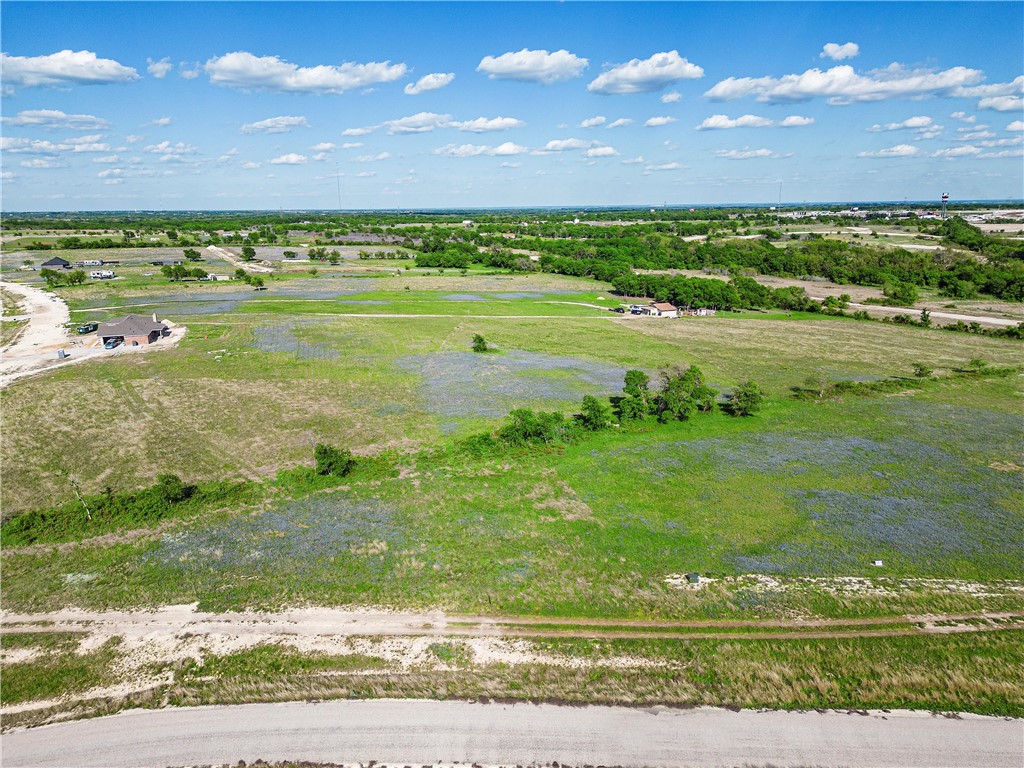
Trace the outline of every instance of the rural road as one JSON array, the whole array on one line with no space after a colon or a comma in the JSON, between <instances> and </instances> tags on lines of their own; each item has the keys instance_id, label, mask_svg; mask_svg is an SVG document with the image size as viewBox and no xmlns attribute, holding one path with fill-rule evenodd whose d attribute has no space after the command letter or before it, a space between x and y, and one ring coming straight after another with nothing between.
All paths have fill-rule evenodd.
<instances>
[{"instance_id":1,"label":"rural road","mask_svg":"<svg viewBox=\"0 0 1024 768\"><path fill-rule=\"evenodd\" d=\"M106 767L187 765L290 760L378 763L401 766L459 762L489 765L580 764L629 766L818 765L882 768L942 767L1019 768L1024 750L1024 721L970 715L955 717L901 711L885 713L738 711L710 708L680 710L665 708L580 707L414 700L369 700L246 705L131 711L108 717L58 724L4 734L1 757L5 768L44 766Z\"/></svg>"}]
</instances>

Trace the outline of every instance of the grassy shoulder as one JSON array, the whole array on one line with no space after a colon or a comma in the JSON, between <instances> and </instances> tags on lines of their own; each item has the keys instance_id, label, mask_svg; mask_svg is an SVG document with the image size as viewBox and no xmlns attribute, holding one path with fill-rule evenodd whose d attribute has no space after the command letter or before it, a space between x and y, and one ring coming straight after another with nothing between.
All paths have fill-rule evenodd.
<instances>
[{"instance_id":1,"label":"grassy shoulder","mask_svg":"<svg viewBox=\"0 0 1024 768\"><path fill-rule=\"evenodd\" d=\"M904 709L1024 717L1024 658L1019 631L998 631L972 635L843 638L839 639L679 640L658 639L610 640L536 639L482 644L454 639L408 638L383 642L360 637L316 651L283 644L261 644L223 653L212 651L170 661L152 661L140 667L113 641L81 657L56 650L32 662L5 666L5 705L63 695L63 703L4 715L4 727L33 726L58 715L93 716L131 707L186 706L301 700L397 698L461 699L627 705L710 706L785 709ZM117 683L125 676L124 694L112 697L100 687Z\"/></svg>"}]
</instances>

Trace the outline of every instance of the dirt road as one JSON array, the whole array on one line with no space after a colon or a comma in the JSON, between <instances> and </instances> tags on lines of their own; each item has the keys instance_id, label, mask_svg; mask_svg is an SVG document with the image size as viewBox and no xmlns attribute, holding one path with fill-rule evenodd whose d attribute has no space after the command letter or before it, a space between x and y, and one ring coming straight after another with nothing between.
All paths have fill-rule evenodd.
<instances>
[{"instance_id":1,"label":"dirt road","mask_svg":"<svg viewBox=\"0 0 1024 768\"><path fill-rule=\"evenodd\" d=\"M954 767L1019 768L1024 744L1024 724L1020 720L975 716L946 717L916 712L824 712L732 711L705 707L687 710L664 708L583 707L414 700L377 700L293 703L129 711L114 716L53 725L3 735L2 756L5 768L36 766L107 766L233 764L240 760L299 760L391 766L462 763L466 765L616 765L620 766L821 765L881 768Z\"/></svg>"},{"instance_id":2,"label":"dirt road","mask_svg":"<svg viewBox=\"0 0 1024 768\"><path fill-rule=\"evenodd\" d=\"M19 379L58 367L120 354L136 354L173 347L179 342L187 330L185 326L167 322L171 334L153 345L134 347L120 347L113 350L104 349L94 334L77 337L69 335L66 325L71 322L67 304L59 297L35 287L13 282L0 282L0 288L19 296L29 323L13 344L0 351L0 390ZM57 354L62 348L68 357L61 359Z\"/></svg>"},{"instance_id":3,"label":"dirt road","mask_svg":"<svg viewBox=\"0 0 1024 768\"><path fill-rule=\"evenodd\" d=\"M175 605L148 611L112 611L98 612L69 609L46 613L0 614L0 629L5 633L41 633L72 632L80 635L79 647L83 652L101 647L112 638L119 638L119 667L124 673L122 681L107 688L87 690L50 700L38 699L3 707L0 714L35 711L98 699L116 699L168 685L168 680L152 672L153 665L239 652L258 645L282 645L302 652L340 656L365 653L384 656L401 669L414 669L431 662L430 645L440 638L458 639L471 655L473 663L537 664L556 666L588 666L587 658L569 659L538 650L530 640L539 638L636 639L809 639L976 632L1024 628L1024 614L991 613L846 619L675 621L460 615L440 611L406 612L367 609L301 608L275 613L244 612L216 613L196 611L196 605ZM653 662L629 657L601 659L604 666L648 666ZM17 661L30 661L35 652L29 652Z\"/></svg>"},{"instance_id":4,"label":"dirt road","mask_svg":"<svg viewBox=\"0 0 1024 768\"><path fill-rule=\"evenodd\" d=\"M274 269L265 262L248 262L242 259L230 250L212 245L208 245L206 249L211 255L224 260L236 267L253 274L269 274L274 272Z\"/></svg>"}]
</instances>

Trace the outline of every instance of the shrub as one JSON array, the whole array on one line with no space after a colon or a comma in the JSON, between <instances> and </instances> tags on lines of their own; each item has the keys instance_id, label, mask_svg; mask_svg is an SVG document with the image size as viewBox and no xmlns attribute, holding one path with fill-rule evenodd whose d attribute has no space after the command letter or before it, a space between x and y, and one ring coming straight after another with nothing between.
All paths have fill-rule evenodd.
<instances>
[{"instance_id":1,"label":"shrub","mask_svg":"<svg viewBox=\"0 0 1024 768\"><path fill-rule=\"evenodd\" d=\"M933 372L933 369L921 363L914 363L913 366L914 375L919 378L927 378L931 376Z\"/></svg>"},{"instance_id":2,"label":"shrub","mask_svg":"<svg viewBox=\"0 0 1024 768\"><path fill-rule=\"evenodd\" d=\"M597 398L591 395L585 395L582 402L581 413L576 414L575 418L583 428L589 431L599 431L607 428L610 422L611 410L609 406Z\"/></svg>"},{"instance_id":3,"label":"shrub","mask_svg":"<svg viewBox=\"0 0 1024 768\"><path fill-rule=\"evenodd\" d=\"M315 470L318 475L329 475L340 477L347 475L357 463L349 449L341 449L319 442L315 447L314 456L316 464Z\"/></svg>"},{"instance_id":4,"label":"shrub","mask_svg":"<svg viewBox=\"0 0 1024 768\"><path fill-rule=\"evenodd\" d=\"M759 411L764 400L764 396L761 390L754 382L748 380L741 383L732 394L728 402L722 405L723 410L731 415L741 417L750 416Z\"/></svg>"},{"instance_id":5,"label":"shrub","mask_svg":"<svg viewBox=\"0 0 1024 768\"><path fill-rule=\"evenodd\" d=\"M489 351L488 345L483 336L479 334L474 334L472 341L472 348L474 352L483 353Z\"/></svg>"}]
</instances>

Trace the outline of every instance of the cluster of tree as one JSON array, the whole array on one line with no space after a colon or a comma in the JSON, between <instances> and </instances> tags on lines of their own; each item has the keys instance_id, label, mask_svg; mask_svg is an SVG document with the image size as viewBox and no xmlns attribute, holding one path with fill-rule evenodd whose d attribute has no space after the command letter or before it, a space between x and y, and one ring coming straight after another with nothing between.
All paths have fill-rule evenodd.
<instances>
[{"instance_id":1,"label":"cluster of tree","mask_svg":"<svg viewBox=\"0 0 1024 768\"><path fill-rule=\"evenodd\" d=\"M643 371L631 370L626 373L623 397L619 398L616 403L618 415L623 422L642 420L652 416L662 423L677 420L687 420L695 413L708 413L714 409L719 393L707 384L703 372L696 366L682 367L675 366L661 369L661 385L657 391L650 390L650 377ZM763 401L763 394L757 385L750 381L743 381L720 405L721 409L733 416L751 416L759 410Z\"/></svg>"},{"instance_id":2,"label":"cluster of tree","mask_svg":"<svg viewBox=\"0 0 1024 768\"><path fill-rule=\"evenodd\" d=\"M415 263L416 267L467 269L473 259L472 255L456 250L447 250L434 252L418 254L415 258Z\"/></svg>"},{"instance_id":3,"label":"cluster of tree","mask_svg":"<svg viewBox=\"0 0 1024 768\"><path fill-rule=\"evenodd\" d=\"M361 250L358 253L359 259L368 260L374 259L393 260L400 260L411 259L415 256L408 251L400 250L392 250L377 252L372 252Z\"/></svg>"},{"instance_id":4,"label":"cluster of tree","mask_svg":"<svg viewBox=\"0 0 1024 768\"><path fill-rule=\"evenodd\" d=\"M237 268L234 273L234 277L256 288L264 287L265 283L263 276L249 274L243 268Z\"/></svg>"},{"instance_id":5,"label":"cluster of tree","mask_svg":"<svg viewBox=\"0 0 1024 768\"><path fill-rule=\"evenodd\" d=\"M55 270L44 268L40 270L39 274L44 280L49 288L78 285L82 284L88 279L84 270L78 269L69 271Z\"/></svg>"},{"instance_id":6,"label":"cluster of tree","mask_svg":"<svg viewBox=\"0 0 1024 768\"><path fill-rule=\"evenodd\" d=\"M187 279L203 279L208 277L208 273L201 268L189 268L182 265L177 265L173 266L165 265L160 268L163 276L173 281L181 281Z\"/></svg>"},{"instance_id":7,"label":"cluster of tree","mask_svg":"<svg viewBox=\"0 0 1024 768\"><path fill-rule=\"evenodd\" d=\"M695 365L687 368L669 367L661 371L661 385L657 391L650 390L650 377L642 371L633 370L626 372L624 395L607 400L590 395L584 396L579 411L568 418L560 411L547 412L524 408L511 411L498 431L473 436L461 442L461 450L473 455L484 455L502 449L577 443L588 435L613 427L615 418L624 426L653 417L661 423L689 419L694 413L710 413L717 404L725 412L734 416L750 416L760 410L765 397L757 385L749 381L742 382L724 401L718 402L718 392L706 384L703 374Z\"/></svg>"},{"instance_id":8,"label":"cluster of tree","mask_svg":"<svg viewBox=\"0 0 1024 768\"><path fill-rule=\"evenodd\" d=\"M198 250L187 248L189 249L184 249L183 254L186 260L190 262L199 262L203 261L201 254Z\"/></svg>"},{"instance_id":9,"label":"cluster of tree","mask_svg":"<svg viewBox=\"0 0 1024 768\"><path fill-rule=\"evenodd\" d=\"M333 265L338 264L342 257L340 252L335 249L329 251L324 247L312 247L308 249L308 258L312 261L327 261Z\"/></svg>"},{"instance_id":10,"label":"cluster of tree","mask_svg":"<svg viewBox=\"0 0 1024 768\"><path fill-rule=\"evenodd\" d=\"M39 542L59 542L107 532L119 528L146 526L175 515L216 505L244 502L251 488L249 483L218 482L195 485L183 482L179 476L170 473L158 475L155 485L141 490L119 493L108 486L101 494L82 496L72 480L75 498L53 508L34 511L5 518L0 531L7 546L27 545Z\"/></svg>"}]
</instances>

